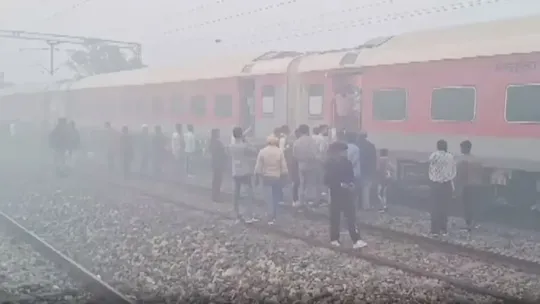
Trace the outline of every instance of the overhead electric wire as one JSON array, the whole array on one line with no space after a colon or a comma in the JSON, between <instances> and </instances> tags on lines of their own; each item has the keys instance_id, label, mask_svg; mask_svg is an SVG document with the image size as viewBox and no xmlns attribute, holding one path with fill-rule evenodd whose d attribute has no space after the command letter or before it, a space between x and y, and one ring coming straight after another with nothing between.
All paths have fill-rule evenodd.
<instances>
[{"instance_id":1,"label":"overhead electric wire","mask_svg":"<svg viewBox=\"0 0 540 304\"><path fill-rule=\"evenodd\" d=\"M264 44L270 42L286 41L314 35L321 33L330 32L349 29L357 27L362 27L379 24L386 24L391 22L429 15L458 11L486 5L509 1L511 0L466 0L455 3L451 3L444 6L438 5L430 7L400 12L379 16L363 18L355 20L342 21L317 25L307 24L312 29L307 31L297 28L296 30L292 29L286 29L290 32L285 35L269 39L260 39L262 32L282 26L287 21L281 21L277 23L264 25L259 29L251 30L255 33L251 35L239 35L232 38L223 37L223 44L231 46L242 46L258 44ZM179 44L188 44L191 42L203 40L203 38L191 38L185 40L179 41ZM360 6L355 8L346 9L339 11L342 13L359 10ZM242 40L242 43L236 43L228 44L229 40ZM297 25L302 24L297 21L291 21L290 24ZM319 17L327 14L320 14ZM303 21L308 20L306 17Z\"/></svg>"},{"instance_id":2,"label":"overhead electric wire","mask_svg":"<svg viewBox=\"0 0 540 304\"><path fill-rule=\"evenodd\" d=\"M378 0L380 1L375 1L371 3L358 6L350 8L344 9L335 10L319 14L320 15L313 16L306 18L290 20L283 20L277 23L272 23L260 26L259 25L260 29L264 30L268 30L269 28L282 27L286 25L294 25L299 24L303 21L307 21L315 19L325 18L331 15L336 15L359 11L359 10L373 8L383 6L383 5L392 3L393 0ZM191 41L202 40L201 38L191 38L183 41ZM253 32L260 32L257 30L250 30Z\"/></svg>"},{"instance_id":3,"label":"overhead electric wire","mask_svg":"<svg viewBox=\"0 0 540 304\"><path fill-rule=\"evenodd\" d=\"M60 17L65 14L76 10L86 5L92 1L94 0L80 0L73 4L69 7L56 12L51 15L40 21L38 22L44 22L51 21Z\"/></svg>"},{"instance_id":4,"label":"overhead electric wire","mask_svg":"<svg viewBox=\"0 0 540 304\"><path fill-rule=\"evenodd\" d=\"M210 8L219 9L214 6L220 5L231 2L231 0L213 0L198 4L193 7L183 10L170 13L163 16L154 16L161 21L154 25L159 26L166 25L174 21L178 22L179 18L187 16L192 16L198 14L205 11ZM117 26L112 28L108 28L102 31L110 33L113 32L118 35L121 35L128 32L132 33L132 29L128 28L124 26ZM142 39L147 36L153 36L157 33L149 31L142 31L138 36ZM244 1L246 0L239 0Z\"/></svg>"},{"instance_id":5,"label":"overhead electric wire","mask_svg":"<svg viewBox=\"0 0 540 304\"><path fill-rule=\"evenodd\" d=\"M263 12L270 10L279 8L299 2L301 0L282 0L273 4L269 4L262 7L258 7L250 10L239 12L235 14L217 18L209 20L203 22L174 29L165 31L164 34L169 35L188 30L192 30L206 26L216 24L227 21L242 17L251 15Z\"/></svg>"}]
</instances>

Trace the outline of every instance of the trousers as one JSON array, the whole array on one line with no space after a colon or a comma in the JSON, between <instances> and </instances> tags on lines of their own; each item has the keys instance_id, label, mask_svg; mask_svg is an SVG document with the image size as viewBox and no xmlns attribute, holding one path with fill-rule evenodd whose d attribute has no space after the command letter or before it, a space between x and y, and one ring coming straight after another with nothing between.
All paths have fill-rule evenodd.
<instances>
[{"instance_id":1,"label":"trousers","mask_svg":"<svg viewBox=\"0 0 540 304\"><path fill-rule=\"evenodd\" d=\"M435 234L446 233L447 231L448 213L448 209L452 201L452 196L453 192L452 181L446 182L431 182L431 198L432 202L431 215L431 233Z\"/></svg>"},{"instance_id":2,"label":"trousers","mask_svg":"<svg viewBox=\"0 0 540 304\"><path fill-rule=\"evenodd\" d=\"M352 241L355 242L359 240L359 235L356 224L356 217L354 201L354 194L351 190L340 188L330 188L330 237L331 241L335 241L339 240L340 232L341 215L343 214L346 220L349 233Z\"/></svg>"},{"instance_id":3,"label":"trousers","mask_svg":"<svg viewBox=\"0 0 540 304\"><path fill-rule=\"evenodd\" d=\"M236 215L239 219L244 217L240 208L240 197L242 186L247 187L248 193L248 202L245 204L246 208L246 216L254 216L253 211L253 205L255 201L253 185L252 180L252 175L243 175L241 176L233 176L234 182L234 210Z\"/></svg>"}]
</instances>

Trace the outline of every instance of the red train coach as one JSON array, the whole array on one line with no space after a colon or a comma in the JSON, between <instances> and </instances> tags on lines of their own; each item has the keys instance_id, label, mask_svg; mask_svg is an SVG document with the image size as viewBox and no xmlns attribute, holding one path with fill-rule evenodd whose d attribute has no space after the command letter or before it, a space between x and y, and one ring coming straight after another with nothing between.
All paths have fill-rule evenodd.
<instances>
[{"instance_id":1,"label":"red train coach","mask_svg":"<svg viewBox=\"0 0 540 304\"><path fill-rule=\"evenodd\" d=\"M459 142L468 139L473 143L473 151L488 166L499 169L494 175L510 177L536 190L540 169L540 71L540 18L535 16L524 18L469 25L440 30L406 34L395 37L379 47L360 53L358 63L363 67L362 86L364 96L363 127L370 135L371 140L380 148L388 148L398 160L425 161L429 153L433 151L437 140L444 139L448 141L451 152L459 153Z\"/></svg>"},{"instance_id":2,"label":"red train coach","mask_svg":"<svg viewBox=\"0 0 540 304\"><path fill-rule=\"evenodd\" d=\"M138 127L143 124L158 124L168 129L176 123L191 124L195 125L200 133L204 133L213 128L220 128L228 131L235 126L251 127L254 136L263 137L272 132L273 128L287 123L288 94L292 88L288 83L288 71L290 64L302 54L291 52L270 52L257 58L245 57L239 60L224 59L218 62L201 62L183 68L167 69L145 69L94 76L83 79L72 84L65 92L65 99L59 101L66 106L66 116L79 122L83 126L98 128L106 121L110 121L117 125L127 125L133 127Z\"/></svg>"}]
</instances>

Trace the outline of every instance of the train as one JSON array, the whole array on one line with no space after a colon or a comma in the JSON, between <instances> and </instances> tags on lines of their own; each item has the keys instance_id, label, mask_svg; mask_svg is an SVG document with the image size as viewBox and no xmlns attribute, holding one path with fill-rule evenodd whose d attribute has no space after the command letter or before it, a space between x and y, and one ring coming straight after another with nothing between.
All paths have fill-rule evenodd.
<instances>
[{"instance_id":1,"label":"train","mask_svg":"<svg viewBox=\"0 0 540 304\"><path fill-rule=\"evenodd\" d=\"M80 128L103 128L104 121L110 121L116 126L126 125L133 129L155 124L171 129L177 123L194 125L198 133L206 133L213 128L229 131L235 126L249 127L254 138L265 138L276 126L287 125L292 129L301 124L316 125L327 124L336 128L354 128L364 131L377 148L386 148L399 165L401 178L425 178L418 169L434 149L437 139L447 139L450 152L459 153L459 142L468 139L473 143L473 153L482 160L488 170L488 179L507 186L512 180L519 185L519 193L530 193L531 205L537 201L540 184L540 38L540 16L523 17L414 32L372 39L354 48L319 52L268 52L257 57L245 56L189 63L177 68L147 68L99 75L42 86L6 88L0 92L0 121L55 121L59 116L75 120Z\"/></svg>"}]
</instances>

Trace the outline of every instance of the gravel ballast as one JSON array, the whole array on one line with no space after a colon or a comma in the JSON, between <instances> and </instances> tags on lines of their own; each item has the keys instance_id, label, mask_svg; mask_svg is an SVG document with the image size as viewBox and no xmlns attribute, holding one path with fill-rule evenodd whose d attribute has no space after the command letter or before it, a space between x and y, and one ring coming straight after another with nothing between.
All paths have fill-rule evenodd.
<instances>
[{"instance_id":1,"label":"gravel ballast","mask_svg":"<svg viewBox=\"0 0 540 304\"><path fill-rule=\"evenodd\" d=\"M490 298L472 295L435 280L417 277L389 268L376 266L361 260L346 257L329 250L310 247L301 242L260 234L234 222L199 212L189 211L130 193L109 193L110 189L65 183L60 189L51 188L48 193L42 189L37 193L25 195L24 200L3 204L4 211L20 220L54 246L58 248L125 294L139 299L155 296L193 297L198 294L237 301L254 298L275 302L302 300L320 296L328 302L412 303L453 302L467 298L477 303L494 302Z\"/></svg>"}]
</instances>

